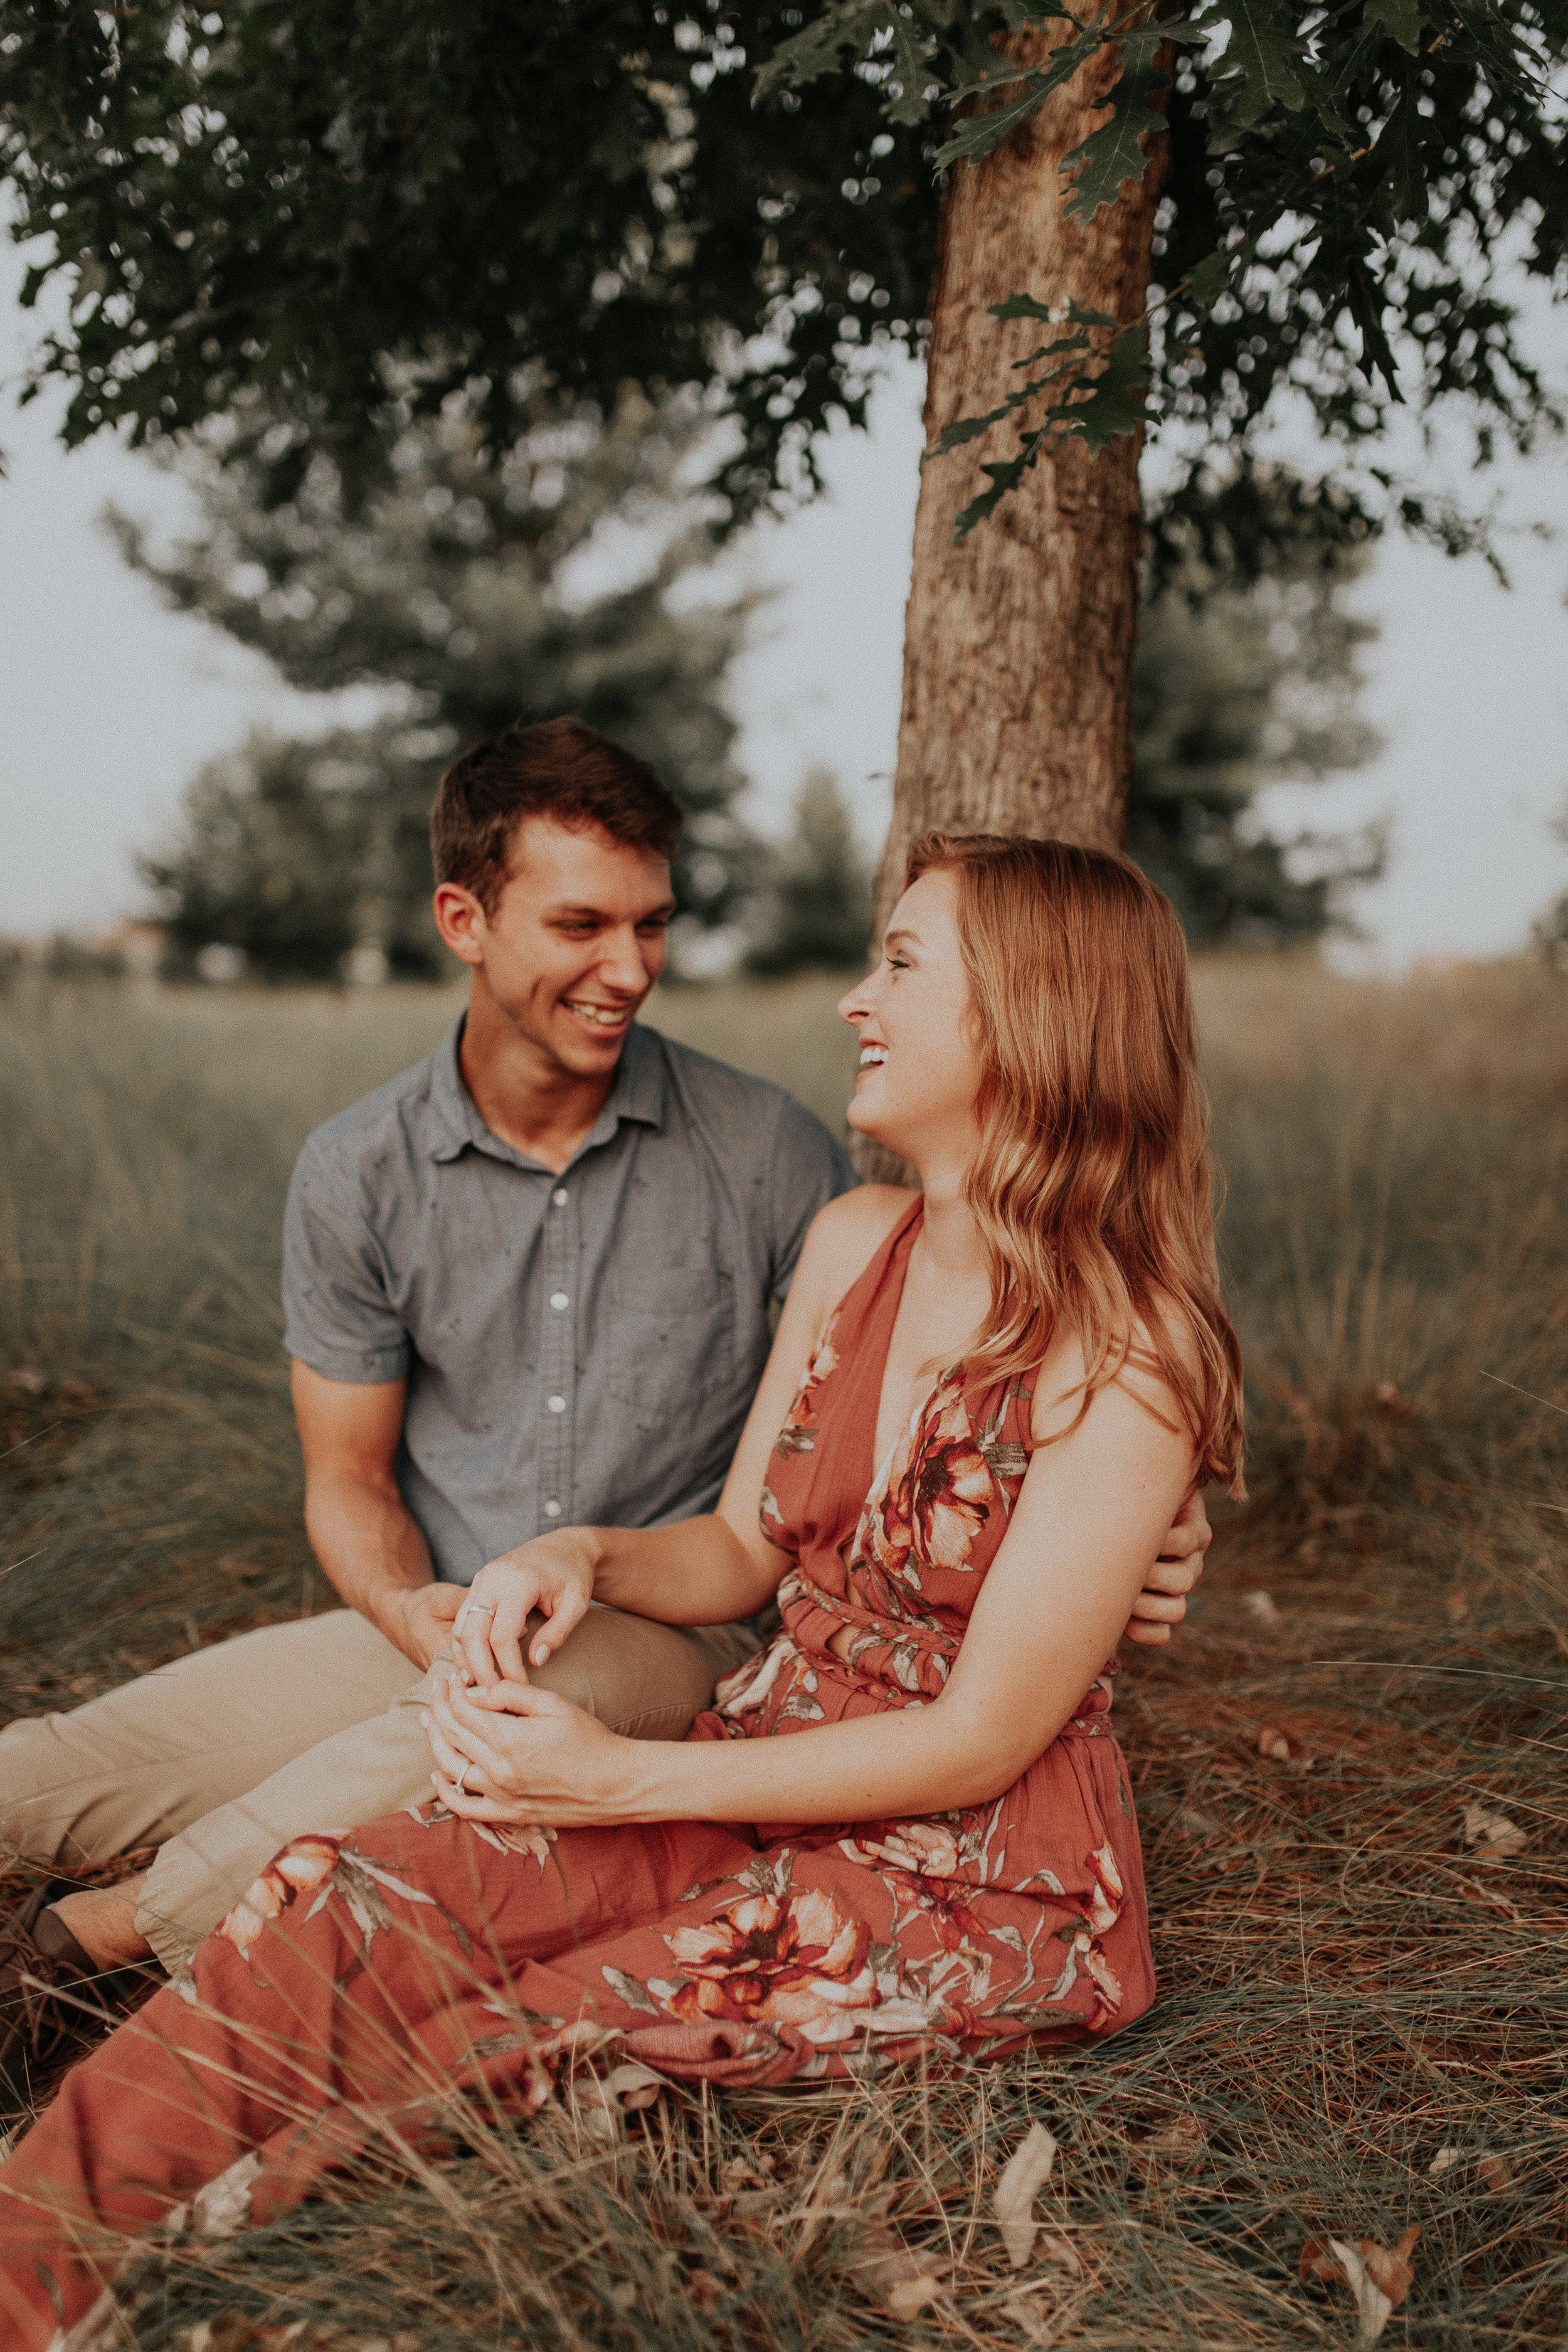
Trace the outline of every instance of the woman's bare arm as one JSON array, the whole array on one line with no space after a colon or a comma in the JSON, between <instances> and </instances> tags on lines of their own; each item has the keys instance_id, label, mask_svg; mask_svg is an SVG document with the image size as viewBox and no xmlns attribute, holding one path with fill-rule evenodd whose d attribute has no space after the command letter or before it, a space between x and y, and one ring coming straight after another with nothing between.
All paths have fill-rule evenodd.
<instances>
[{"instance_id":1,"label":"woman's bare arm","mask_svg":"<svg viewBox=\"0 0 1568 2352\"><path fill-rule=\"evenodd\" d=\"M1012 1784L1058 1733L1114 1645L1152 1558L1193 1477L1192 1445L1177 1427L1169 1398L1144 1375L1130 1374L1100 1393L1072 1433L1036 1452L1005 1538L985 1578L946 1690L935 1702L771 1738L731 1743L638 1744L623 1741L548 1694L510 1685L466 1696L453 1690L433 1708L433 1747L444 1775L470 1757L482 1784L499 1797L471 1802L442 1782L446 1801L476 1818L524 1818L552 1824L676 1819L822 1822L928 1814L986 1802ZM1076 1347L1065 1342L1048 1356L1036 1393L1057 1395L1071 1389Z\"/></svg>"},{"instance_id":2,"label":"woman's bare arm","mask_svg":"<svg viewBox=\"0 0 1568 2352\"><path fill-rule=\"evenodd\" d=\"M585 1613L590 1597L626 1611L673 1624L723 1624L753 1615L769 1602L792 1560L763 1536L758 1508L772 1450L831 1310L867 1266L910 1198L894 1187L866 1186L835 1200L819 1212L808 1231L765 1369L714 1513L665 1528L636 1530L575 1526L530 1541L485 1566L473 1596L495 1610L468 1617L453 1649L479 1683L527 1679L520 1641L531 1611L548 1614L530 1643L529 1662L539 1666L558 1649Z\"/></svg>"}]
</instances>

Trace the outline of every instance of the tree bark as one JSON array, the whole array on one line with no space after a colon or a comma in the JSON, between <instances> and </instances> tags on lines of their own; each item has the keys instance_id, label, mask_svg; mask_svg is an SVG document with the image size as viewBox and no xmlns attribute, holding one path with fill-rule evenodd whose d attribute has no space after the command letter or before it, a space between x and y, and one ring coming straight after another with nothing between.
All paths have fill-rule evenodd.
<instances>
[{"instance_id":1,"label":"tree bark","mask_svg":"<svg viewBox=\"0 0 1568 2352\"><path fill-rule=\"evenodd\" d=\"M892 824L879 876L877 935L900 893L910 845L926 829L1026 833L1110 845L1121 842L1131 768L1131 681L1136 638L1141 529L1137 473L1142 437L1118 439L1091 459L1078 437L1053 445L987 520L954 545L954 519L984 484L980 463L1017 455L1018 425L1010 422L924 468L917 514ZM1036 323L997 323L986 310L1018 290L1058 307L1068 298L1128 322L1145 307L1162 155L1088 226L1064 219L1060 160L1095 127L1120 66L1110 58L1058 89L983 163L954 166L944 194L932 307L925 418L928 448L949 422L992 408L1020 381L1010 365L1050 336ZM1005 55L1034 67L1077 29L1056 24L1007 37Z\"/></svg>"},{"instance_id":2,"label":"tree bark","mask_svg":"<svg viewBox=\"0 0 1568 2352\"><path fill-rule=\"evenodd\" d=\"M985 521L955 545L954 520L984 484L982 462L1017 455L1018 425L1006 423L923 469L917 512L892 821L878 877L872 940L878 941L900 894L910 845L926 830L1029 834L1110 846L1121 844L1131 768L1131 682L1137 625L1141 521L1137 474L1142 436L1116 439L1091 459L1079 438L1055 441ZM928 449L950 422L991 409L1020 381L1010 364L1051 337L1035 322L998 323L987 308L1024 290L1056 308L1070 298L1128 323L1144 310L1165 139L1143 175L1088 226L1064 218L1060 159L1096 128L1121 67L1112 56L1060 88L983 163L955 165L944 192L934 285L924 420ZM868 1181L917 1181L902 1160L863 1137L851 1138L852 1159ZM1007 58L1032 68L1077 31L1070 23L1009 36Z\"/></svg>"}]
</instances>

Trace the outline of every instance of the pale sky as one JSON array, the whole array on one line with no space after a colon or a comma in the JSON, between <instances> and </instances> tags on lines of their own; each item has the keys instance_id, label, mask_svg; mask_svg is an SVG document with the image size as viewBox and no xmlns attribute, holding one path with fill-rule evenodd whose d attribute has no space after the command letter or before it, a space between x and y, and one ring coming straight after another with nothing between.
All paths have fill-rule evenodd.
<instances>
[{"instance_id":1,"label":"pale sky","mask_svg":"<svg viewBox=\"0 0 1568 2352\"><path fill-rule=\"evenodd\" d=\"M10 459L0 490L0 791L6 817L0 870L0 936L100 928L141 904L132 859L171 823L183 785L201 761L237 741L255 720L309 732L326 722L321 704L282 688L263 663L199 621L172 614L124 567L95 520L107 499L165 523L179 514L178 487L110 441L68 455L54 438L59 403L46 398L18 415L8 390L0 397L0 441ZM1399 971L1422 955L1490 956L1522 945L1532 916L1568 887L1568 852L1547 829L1568 796L1568 483L1561 448L1502 478L1512 519L1558 526L1556 542L1512 541L1513 593L1501 592L1476 559L1458 563L1399 540L1385 545L1361 594L1384 633L1370 659L1366 714L1388 737L1378 761L1339 784L1281 791L1273 812L1281 824L1333 827L1391 811L1395 836L1391 872L1358 906L1376 963ZM868 436L843 431L826 451L831 496L784 524L763 528L736 560L751 579L777 591L731 682L754 823L778 831L803 769L820 761L839 772L871 847L885 825L896 741L901 643L920 452L919 373L906 363L883 384ZM12 383L30 323L16 306L21 257L0 247L0 377Z\"/></svg>"}]
</instances>

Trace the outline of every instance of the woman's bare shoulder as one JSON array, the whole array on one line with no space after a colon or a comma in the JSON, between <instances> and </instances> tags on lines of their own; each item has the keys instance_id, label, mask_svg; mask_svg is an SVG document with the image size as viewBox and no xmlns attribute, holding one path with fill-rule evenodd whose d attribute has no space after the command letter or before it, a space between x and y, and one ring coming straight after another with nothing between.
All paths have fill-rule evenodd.
<instances>
[{"instance_id":1,"label":"woman's bare shoulder","mask_svg":"<svg viewBox=\"0 0 1568 2352\"><path fill-rule=\"evenodd\" d=\"M909 1191L892 1185L867 1184L837 1197L819 1211L806 1234L796 1280L805 1283L825 1309L837 1301L866 1267L889 1233L909 1209L913 1197Z\"/></svg>"},{"instance_id":2,"label":"woman's bare shoulder","mask_svg":"<svg viewBox=\"0 0 1568 2352\"><path fill-rule=\"evenodd\" d=\"M1160 1296L1147 1316L1134 1316L1126 1353L1112 1349L1112 1362L1121 1356L1113 1382L1163 1421L1179 1410L1162 1361L1174 1356L1190 1372L1197 1370L1198 1353L1191 1325L1174 1300ZM1054 1334L1035 1379L1031 1416L1032 1441L1037 1445L1066 1433L1079 1419L1087 1373L1085 1349L1079 1334L1064 1324ZM1154 1346L1153 1327L1157 1327L1164 1349Z\"/></svg>"}]
</instances>

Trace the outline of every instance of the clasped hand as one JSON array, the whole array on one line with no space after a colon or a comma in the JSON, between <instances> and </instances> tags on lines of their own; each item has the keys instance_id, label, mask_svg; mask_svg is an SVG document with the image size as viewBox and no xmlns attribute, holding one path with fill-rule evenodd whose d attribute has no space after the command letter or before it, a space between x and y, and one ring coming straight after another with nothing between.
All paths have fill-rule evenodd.
<instances>
[{"instance_id":1,"label":"clasped hand","mask_svg":"<svg viewBox=\"0 0 1568 2352\"><path fill-rule=\"evenodd\" d=\"M526 1666L542 1667L583 1620L590 1605L595 1581L595 1549L589 1530L573 1528L531 1540L487 1563L471 1584L453 1628L454 1675L436 1685L425 1721L436 1766L432 1782L449 1810L467 1820L545 1826L574 1826L625 1817L626 1741L556 1694L530 1685ZM531 1616L544 1616L529 1641L526 1663L522 1647Z\"/></svg>"},{"instance_id":2,"label":"clasped hand","mask_svg":"<svg viewBox=\"0 0 1568 2352\"><path fill-rule=\"evenodd\" d=\"M437 1794L452 1813L475 1822L548 1827L581 1826L628 1818L629 1774L636 1746L554 1693L521 1682L500 1681L465 1689L454 1679L435 1684L428 1711L423 1716L437 1769L431 1777Z\"/></svg>"},{"instance_id":3,"label":"clasped hand","mask_svg":"<svg viewBox=\"0 0 1568 2352\"><path fill-rule=\"evenodd\" d=\"M534 1631L526 1662L542 1667L585 1616L595 1587L595 1549L589 1529L573 1528L531 1540L487 1563L475 1578L455 1619L451 1649L462 1679L482 1687L504 1682L526 1685L528 1679L522 1644L531 1614L542 1611L546 1621Z\"/></svg>"}]
</instances>

